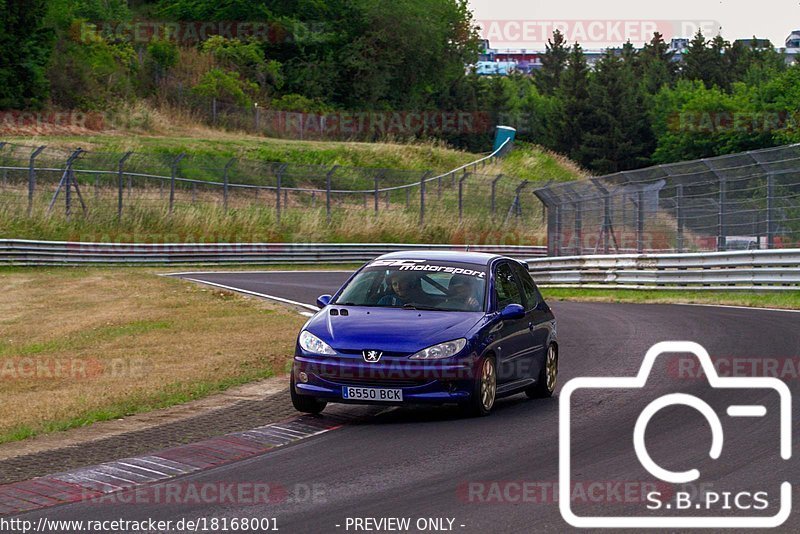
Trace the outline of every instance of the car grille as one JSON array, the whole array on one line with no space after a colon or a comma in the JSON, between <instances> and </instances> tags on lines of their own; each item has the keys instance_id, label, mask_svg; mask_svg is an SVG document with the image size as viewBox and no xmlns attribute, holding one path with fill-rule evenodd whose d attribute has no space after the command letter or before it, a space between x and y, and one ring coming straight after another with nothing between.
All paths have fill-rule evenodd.
<instances>
[{"instance_id":1,"label":"car grille","mask_svg":"<svg viewBox=\"0 0 800 534\"><path fill-rule=\"evenodd\" d=\"M413 387L425 385L433 381L432 379L423 379L419 380L411 379L397 379L385 378L363 377L343 377L320 375L322 379L341 385L373 387Z\"/></svg>"}]
</instances>

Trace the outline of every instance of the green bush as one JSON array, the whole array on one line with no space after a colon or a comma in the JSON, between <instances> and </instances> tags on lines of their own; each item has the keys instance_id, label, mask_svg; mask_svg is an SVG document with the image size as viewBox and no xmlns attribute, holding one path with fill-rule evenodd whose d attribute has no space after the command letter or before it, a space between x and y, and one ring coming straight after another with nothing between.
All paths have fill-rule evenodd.
<instances>
[{"instance_id":1,"label":"green bush","mask_svg":"<svg viewBox=\"0 0 800 534\"><path fill-rule=\"evenodd\" d=\"M247 79L257 82L264 91L271 92L281 88L284 82L284 78L280 62L274 60L266 61L262 46L257 42L252 40L244 42L238 39L230 39L220 36L213 36L202 43L201 50L212 55L224 67L234 69Z\"/></svg>"},{"instance_id":2,"label":"green bush","mask_svg":"<svg viewBox=\"0 0 800 534\"><path fill-rule=\"evenodd\" d=\"M252 105L252 100L249 95L253 93L258 89L257 85L246 80L242 80L237 73L223 70L218 68L214 68L205 74L197 85L191 90L196 94L204 97L215 98L222 101L235 103L236 105L248 107Z\"/></svg>"},{"instance_id":3,"label":"green bush","mask_svg":"<svg viewBox=\"0 0 800 534\"><path fill-rule=\"evenodd\" d=\"M47 72L50 82L53 101L62 107L87 110L103 110L114 106L117 102L132 98L135 94L135 75L138 70L137 54L131 44L126 42L110 43L98 36L92 42L86 43L63 39L58 42Z\"/></svg>"}]
</instances>

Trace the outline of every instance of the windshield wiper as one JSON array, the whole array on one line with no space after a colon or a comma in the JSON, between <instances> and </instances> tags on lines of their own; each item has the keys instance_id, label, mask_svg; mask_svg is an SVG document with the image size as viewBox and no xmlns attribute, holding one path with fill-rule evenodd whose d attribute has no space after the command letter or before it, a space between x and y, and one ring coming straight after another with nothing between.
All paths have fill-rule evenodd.
<instances>
[{"instance_id":1,"label":"windshield wiper","mask_svg":"<svg viewBox=\"0 0 800 534\"><path fill-rule=\"evenodd\" d=\"M441 309L436 307L426 306L422 305L418 305L411 303L407 303L402 306L403 309L408 309L428 311L441 311Z\"/></svg>"}]
</instances>

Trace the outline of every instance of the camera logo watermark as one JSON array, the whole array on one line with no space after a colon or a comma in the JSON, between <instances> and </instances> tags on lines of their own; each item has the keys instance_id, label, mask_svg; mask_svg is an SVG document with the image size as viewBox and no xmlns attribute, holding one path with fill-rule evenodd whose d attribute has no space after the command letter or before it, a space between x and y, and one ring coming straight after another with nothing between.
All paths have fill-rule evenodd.
<instances>
[{"instance_id":1,"label":"camera logo watermark","mask_svg":"<svg viewBox=\"0 0 800 534\"><path fill-rule=\"evenodd\" d=\"M791 393L786 384L776 378L766 377L719 377L706 350L696 342L659 342L647 352L637 377L583 377L572 379L563 387L559 401L559 429L560 433L559 454L559 508L564 519L572 526L586 528L758 528L776 527L784 523L791 512L791 484L787 481L781 482L779 511L774 516L693 516L681 515L653 517L650 513L639 516L578 516L572 509L569 489L572 478L570 450L571 436L571 397L576 391L584 389L643 389L657 357L663 353L691 353L697 357L712 389L771 390L778 393L780 409L780 455L783 460L791 459ZM723 426L720 417L707 402L693 395L674 393L657 398L644 407L637 420L633 432L633 444L637 459L650 474L662 481L674 484L691 483L700 479L702 473L698 469L676 472L665 469L652 459L645 443L645 431L652 417L663 409L675 405L689 406L703 415L711 429L712 440L709 455L713 460L721 457L724 444ZM706 493L698 504L678 494L674 503L664 502L657 491L648 495L647 511L666 510L678 514L696 510L762 510L768 507L767 493L762 491L752 492L715 492ZM725 411L728 418L757 418L766 416L766 407L761 405L729 405Z\"/></svg>"}]
</instances>

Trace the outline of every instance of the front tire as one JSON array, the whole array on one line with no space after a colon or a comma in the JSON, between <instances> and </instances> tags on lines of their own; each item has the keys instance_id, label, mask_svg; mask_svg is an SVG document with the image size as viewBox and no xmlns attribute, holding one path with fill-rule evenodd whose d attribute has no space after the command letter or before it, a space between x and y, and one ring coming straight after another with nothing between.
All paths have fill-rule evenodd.
<instances>
[{"instance_id":1,"label":"front tire","mask_svg":"<svg viewBox=\"0 0 800 534\"><path fill-rule=\"evenodd\" d=\"M558 370L558 352L555 344L549 345L546 355L545 363L541 370L537 382L526 390L526 395L530 398L547 398L552 397L556 387Z\"/></svg>"},{"instance_id":2,"label":"front tire","mask_svg":"<svg viewBox=\"0 0 800 534\"><path fill-rule=\"evenodd\" d=\"M327 402L319 400L313 397L300 395L296 392L294 373L292 373L290 381L290 394L292 403L295 409L300 412L310 414L318 414L323 411L327 404Z\"/></svg>"},{"instance_id":3,"label":"front tire","mask_svg":"<svg viewBox=\"0 0 800 534\"><path fill-rule=\"evenodd\" d=\"M496 399L497 379L496 365L494 359L490 357L483 357L480 361L478 368L479 372L474 382L472 394L468 402L463 407L466 414L473 417L479 417L488 415L491 411L494 405Z\"/></svg>"}]
</instances>

